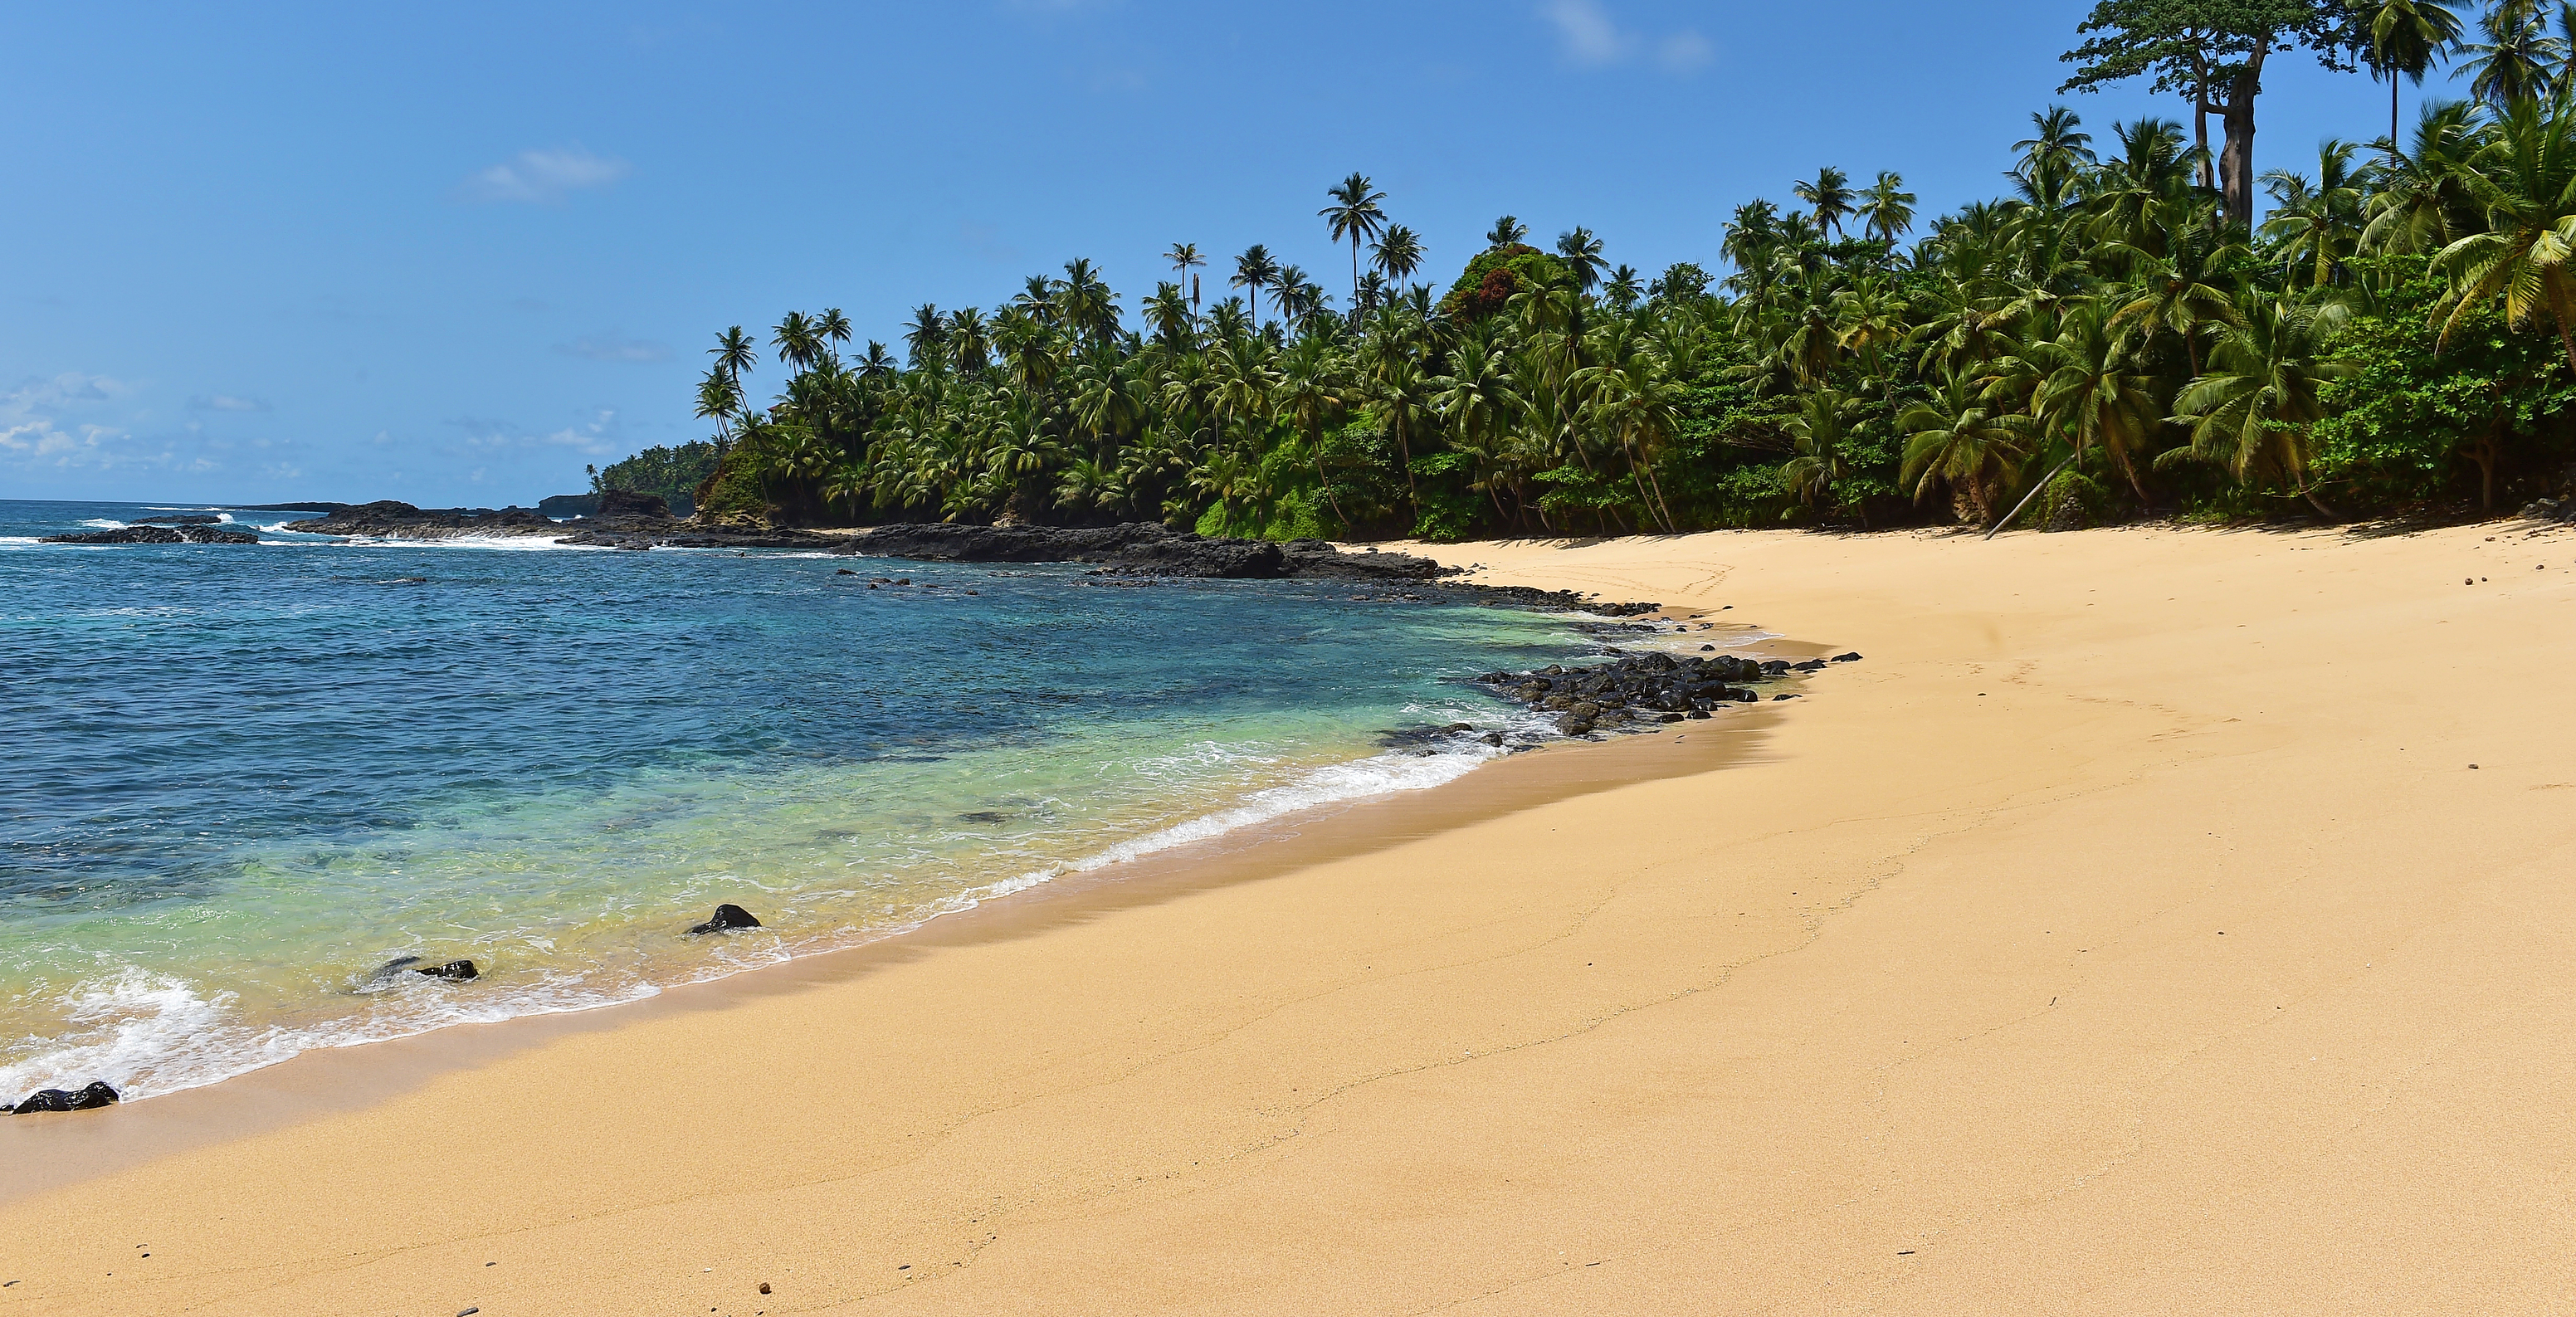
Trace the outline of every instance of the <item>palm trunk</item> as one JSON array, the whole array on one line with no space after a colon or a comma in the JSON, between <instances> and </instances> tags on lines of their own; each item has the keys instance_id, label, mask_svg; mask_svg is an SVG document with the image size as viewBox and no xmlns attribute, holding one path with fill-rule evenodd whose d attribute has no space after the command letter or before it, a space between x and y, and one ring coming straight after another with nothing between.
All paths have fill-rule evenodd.
<instances>
[{"instance_id":1,"label":"palm trunk","mask_svg":"<svg viewBox=\"0 0 2576 1317\"><path fill-rule=\"evenodd\" d=\"M2400 128L2398 71L2392 67L2389 71L2391 94L2391 120L2390 141L2392 152L2397 147Z\"/></svg>"}]
</instances>

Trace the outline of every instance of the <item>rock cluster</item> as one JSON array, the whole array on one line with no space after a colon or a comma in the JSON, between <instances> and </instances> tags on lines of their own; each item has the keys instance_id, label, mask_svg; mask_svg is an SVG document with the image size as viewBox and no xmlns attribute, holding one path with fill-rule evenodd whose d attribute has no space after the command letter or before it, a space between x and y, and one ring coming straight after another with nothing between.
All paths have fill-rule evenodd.
<instances>
[{"instance_id":1,"label":"rock cluster","mask_svg":"<svg viewBox=\"0 0 2576 1317\"><path fill-rule=\"evenodd\" d=\"M1730 655L1678 657L1660 652L1627 656L1599 666L1565 668L1557 664L1526 673L1493 672L1478 680L1534 710L1557 713L1557 731L1579 737L1608 724L1672 722L1705 717L1724 704L1757 702L1763 697L1751 684L1783 677L1789 671L1808 667L1781 660L1760 661Z\"/></svg>"},{"instance_id":2,"label":"rock cluster","mask_svg":"<svg viewBox=\"0 0 2576 1317\"><path fill-rule=\"evenodd\" d=\"M326 535L402 539L444 539L466 537L548 537L564 544L634 550L660 546L702 548L830 548L845 540L805 531L717 526L674 518L662 497L610 489L597 495L596 514L560 523L528 508L423 510L407 503L389 500L344 508L323 517L287 523L286 530Z\"/></svg>"},{"instance_id":3,"label":"rock cluster","mask_svg":"<svg viewBox=\"0 0 2576 1317\"><path fill-rule=\"evenodd\" d=\"M200 526L220 524L222 517L210 514L178 514L161 516L136 518L129 524L134 525Z\"/></svg>"},{"instance_id":4,"label":"rock cluster","mask_svg":"<svg viewBox=\"0 0 2576 1317\"><path fill-rule=\"evenodd\" d=\"M174 526L137 524L121 528L43 536L41 542L75 544L257 544L257 534L218 528L203 524L186 524Z\"/></svg>"},{"instance_id":5,"label":"rock cluster","mask_svg":"<svg viewBox=\"0 0 2576 1317\"><path fill-rule=\"evenodd\" d=\"M1386 583L1425 582L1457 571L1412 555L1374 552L1347 553L1322 540L1272 541L1204 537L1151 523L1129 523L1110 527L976 526L945 524L902 524L879 527L839 548L837 552L956 562L1078 562L1095 564L1098 574L1203 579L1331 579Z\"/></svg>"}]
</instances>

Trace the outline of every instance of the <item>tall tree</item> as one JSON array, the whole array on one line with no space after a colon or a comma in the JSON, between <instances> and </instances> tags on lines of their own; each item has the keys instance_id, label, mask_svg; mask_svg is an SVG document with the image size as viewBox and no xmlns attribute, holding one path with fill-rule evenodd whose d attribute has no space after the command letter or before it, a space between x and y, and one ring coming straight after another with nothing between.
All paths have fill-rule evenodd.
<instances>
[{"instance_id":1,"label":"tall tree","mask_svg":"<svg viewBox=\"0 0 2576 1317\"><path fill-rule=\"evenodd\" d=\"M1820 230L1830 227L1838 238L1842 232L1842 219L1853 212L1854 195L1844 171L1828 166L1819 168L1816 180L1793 183L1793 195L1811 208L1814 222Z\"/></svg>"},{"instance_id":2,"label":"tall tree","mask_svg":"<svg viewBox=\"0 0 2576 1317\"><path fill-rule=\"evenodd\" d=\"M1353 288L1355 302L1359 291L1359 251L1364 240L1374 239L1384 232L1387 219L1380 204L1386 195L1373 189L1370 179L1354 171L1340 184L1327 190L1332 202L1319 211L1319 216L1326 219L1329 236L1337 242L1347 239L1351 247Z\"/></svg>"},{"instance_id":3,"label":"tall tree","mask_svg":"<svg viewBox=\"0 0 2576 1317\"><path fill-rule=\"evenodd\" d=\"M1597 285L1606 262L1603 257L1603 242L1587 228L1578 227L1560 235L1557 241L1557 250L1566 267L1574 274L1577 286L1588 291Z\"/></svg>"},{"instance_id":4,"label":"tall tree","mask_svg":"<svg viewBox=\"0 0 2576 1317\"><path fill-rule=\"evenodd\" d=\"M2464 29L2453 8L2454 0L2357 0L2363 26L2364 60L2374 77L2388 81L2390 100L2390 144L2396 145L2400 131L2399 91L2401 79L2420 85L2433 63L2459 44Z\"/></svg>"},{"instance_id":5,"label":"tall tree","mask_svg":"<svg viewBox=\"0 0 2576 1317\"><path fill-rule=\"evenodd\" d=\"M1873 185L1861 192L1857 210L1865 223L1865 233L1893 246L1912 228L1917 194L1903 190L1902 177L1893 171L1882 171Z\"/></svg>"},{"instance_id":6,"label":"tall tree","mask_svg":"<svg viewBox=\"0 0 2576 1317\"><path fill-rule=\"evenodd\" d=\"M2356 16L2343 0L2099 0L2077 33L2091 38L2060 58L2078 68L2060 91L2094 91L2107 84L2142 76L2151 78L2153 91L2183 94L2193 106L2199 146L2207 151L2206 117L2219 116L2225 139L2217 158L2218 182L2228 215L2249 229L2253 223L2255 110L2265 65L2270 55L2305 48L2331 68L2349 68L2358 41Z\"/></svg>"},{"instance_id":7,"label":"tall tree","mask_svg":"<svg viewBox=\"0 0 2576 1317\"><path fill-rule=\"evenodd\" d=\"M1405 225L1397 224L1390 227L1383 238L1372 244L1372 266L1390 283L1410 278L1422 265L1425 254L1419 235Z\"/></svg>"},{"instance_id":8,"label":"tall tree","mask_svg":"<svg viewBox=\"0 0 2576 1317\"><path fill-rule=\"evenodd\" d=\"M1486 236L1489 247L1506 247L1520 243L1527 237L1528 229L1513 216L1507 214L1499 217Z\"/></svg>"},{"instance_id":9,"label":"tall tree","mask_svg":"<svg viewBox=\"0 0 2576 1317\"><path fill-rule=\"evenodd\" d=\"M1191 274L1192 270L1204 266L1206 261L1195 243L1175 243L1164 256L1175 268L1181 284L1187 288L1191 305L1194 310L1199 304L1197 279Z\"/></svg>"},{"instance_id":10,"label":"tall tree","mask_svg":"<svg viewBox=\"0 0 2576 1317\"><path fill-rule=\"evenodd\" d=\"M2528 98L2513 103L2497 122L2494 141L2476 155L2462 182L2472 204L2483 213L2487 230L2459 238L2437 254L2432 266L2450 279L2450 292L2437 309L2444 344L2472 307L2500 301L2509 323L2519 328L2546 319L2560 336L2571 372L2576 372L2576 274L2567 264L2576 249L2576 107L2562 101L2550 108Z\"/></svg>"},{"instance_id":11,"label":"tall tree","mask_svg":"<svg viewBox=\"0 0 2576 1317\"><path fill-rule=\"evenodd\" d=\"M2549 34L2536 5L2517 0L2503 0L2481 17L2483 41L2465 44L2464 51L2472 56L2452 75L2470 77L2472 96L2501 112L2517 101L2538 97L2550 90L2553 71L2568 55L2565 43Z\"/></svg>"},{"instance_id":12,"label":"tall tree","mask_svg":"<svg viewBox=\"0 0 2576 1317\"><path fill-rule=\"evenodd\" d=\"M1258 296L1261 289L1270 285L1276 277L1279 267L1264 245L1255 243L1237 257L1235 272L1229 279L1229 284L1246 290L1248 307L1255 325L1259 325Z\"/></svg>"}]
</instances>

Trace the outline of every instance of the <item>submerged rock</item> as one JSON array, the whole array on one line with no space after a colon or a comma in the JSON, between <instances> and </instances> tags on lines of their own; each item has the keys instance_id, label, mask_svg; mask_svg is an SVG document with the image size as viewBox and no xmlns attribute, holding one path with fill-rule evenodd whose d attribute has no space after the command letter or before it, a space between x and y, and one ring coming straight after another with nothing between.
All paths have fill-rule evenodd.
<instances>
[{"instance_id":1,"label":"submerged rock","mask_svg":"<svg viewBox=\"0 0 2576 1317\"><path fill-rule=\"evenodd\" d=\"M728 903L716 906L712 919L687 929L687 935L694 936L738 929L763 927L761 922L742 907Z\"/></svg>"},{"instance_id":2,"label":"submerged rock","mask_svg":"<svg viewBox=\"0 0 2576 1317\"><path fill-rule=\"evenodd\" d=\"M192 524L169 526L139 524L120 528L61 534L42 537L40 542L76 544L257 544L257 534L217 528L209 525Z\"/></svg>"},{"instance_id":3,"label":"submerged rock","mask_svg":"<svg viewBox=\"0 0 2576 1317\"><path fill-rule=\"evenodd\" d=\"M0 1111L28 1114L52 1112L67 1112L100 1108L118 1103L121 1099L117 1091L104 1081L95 1081L79 1091L56 1089L41 1090L11 1107L0 1103Z\"/></svg>"},{"instance_id":4,"label":"submerged rock","mask_svg":"<svg viewBox=\"0 0 2576 1317\"><path fill-rule=\"evenodd\" d=\"M479 978L479 971L474 961L466 958L429 966L420 956L402 956L394 959L381 966L370 975L369 984L381 984L397 974L406 971L430 977L459 981L469 981Z\"/></svg>"}]
</instances>

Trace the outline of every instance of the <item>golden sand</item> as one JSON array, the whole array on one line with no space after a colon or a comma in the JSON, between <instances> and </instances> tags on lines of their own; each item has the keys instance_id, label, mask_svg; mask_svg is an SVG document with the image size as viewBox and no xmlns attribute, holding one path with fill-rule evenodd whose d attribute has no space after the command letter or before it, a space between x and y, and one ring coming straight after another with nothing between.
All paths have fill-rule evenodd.
<instances>
[{"instance_id":1,"label":"golden sand","mask_svg":"<svg viewBox=\"0 0 2576 1317\"><path fill-rule=\"evenodd\" d=\"M2576 534L2489 527L2393 536L2146 529L2000 537L1764 533L1434 549L1494 580L1657 599L1868 657L1817 675L1805 700L1471 774L1442 800L1496 792L1510 808L1380 805L1323 825L1335 838L1225 860L1235 881L1170 882L978 937L939 938L704 1008L609 1012L413 1078L0 1204L0 1314L1289 1313L2503 1313L2576 1307ZM48 1165L201 1094L0 1126L0 1167ZM349 1053L278 1068L276 1086L364 1061ZM1587 773L1582 790L1539 790L1548 773Z\"/></svg>"}]
</instances>

